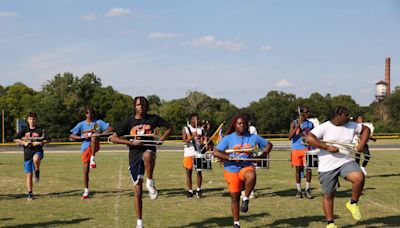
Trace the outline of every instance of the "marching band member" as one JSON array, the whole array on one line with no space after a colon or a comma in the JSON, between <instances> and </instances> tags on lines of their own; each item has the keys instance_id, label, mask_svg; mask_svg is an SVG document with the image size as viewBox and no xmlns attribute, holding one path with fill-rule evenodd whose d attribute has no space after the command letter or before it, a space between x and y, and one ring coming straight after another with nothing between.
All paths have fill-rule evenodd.
<instances>
[{"instance_id":1,"label":"marching band member","mask_svg":"<svg viewBox=\"0 0 400 228\"><path fill-rule=\"evenodd\" d=\"M96 134L103 133L112 132L112 127L106 122L102 120L98 120L94 119L94 110L90 107L85 107L85 120L80 122L72 129L69 131L71 132L70 137L71 140L82 140L81 151L81 155L83 166L83 180L85 189L81 199L85 199L89 198L89 176L90 168L96 168L95 155L100 149L99 140Z\"/></svg>"},{"instance_id":2,"label":"marching band member","mask_svg":"<svg viewBox=\"0 0 400 228\"><path fill-rule=\"evenodd\" d=\"M335 227L333 211L334 205L334 199L336 191L339 186L339 176L352 183L352 195L350 200L346 203L346 207L351 213L353 218L358 221L361 219L361 215L358 203L364 185L365 177L359 166L354 160L349 149L343 148L338 145L334 146L336 144L330 145L322 141L331 141L345 143L351 143L355 135L361 133L361 140L357 147L357 151L362 151L368 139L370 132L369 128L361 124L349 121L349 113L348 109L342 106L337 106L333 111L331 120L324 123L313 129L306 137L307 142L311 145L321 149L318 155L319 163L318 167L319 177L323 194L323 208L328 223L327 228Z\"/></svg>"},{"instance_id":3,"label":"marching band member","mask_svg":"<svg viewBox=\"0 0 400 228\"><path fill-rule=\"evenodd\" d=\"M250 134L248 130L248 119L243 115L238 115L233 118L225 136L214 149L214 156L220 159L224 162L224 176L227 183L231 198L231 208L234 221L234 227L240 227L239 219L239 207L242 182L244 182L245 188L245 195L243 199L240 211L247 212L249 203L249 196L256 183L256 173L252 161L233 161L236 159L245 159L251 157L250 154L239 150L258 147L263 150L263 157L266 157L272 148L272 144L258 135ZM223 151L230 149L238 150L238 152L228 154Z\"/></svg>"},{"instance_id":4,"label":"marching band member","mask_svg":"<svg viewBox=\"0 0 400 228\"><path fill-rule=\"evenodd\" d=\"M28 192L27 196L27 200L30 201L34 199L32 189L33 187L32 178L35 183L38 183L40 179L40 165L44 155L43 145L48 142L48 136L44 134L44 129L36 125L37 119L36 113L32 112L29 112L27 118L28 126L24 127L18 132L14 140L17 144L23 145L24 153L24 170L26 174L26 181ZM33 140L36 138L41 138L41 140ZM34 176L32 175L34 171Z\"/></svg>"},{"instance_id":5,"label":"marching band member","mask_svg":"<svg viewBox=\"0 0 400 228\"><path fill-rule=\"evenodd\" d=\"M370 159L371 158L368 144L366 142L364 149L363 147L364 160L360 167L366 177L367 174L366 167ZM363 123L364 121L364 120L363 116L357 116L355 119L357 123ZM355 159L358 164L360 163L361 154L357 153ZM355 137L355 141L358 141L359 139L358 135L356 136ZM375 138L371 137L368 138L372 140L375 142L376 140ZM372 129L369 130L372 132Z\"/></svg>"},{"instance_id":6,"label":"marching band member","mask_svg":"<svg viewBox=\"0 0 400 228\"><path fill-rule=\"evenodd\" d=\"M304 166L306 158L306 152L310 148L304 144L303 139L308 132L314 128L313 123L306 119L310 117L310 109L306 106L299 106L299 118L291 122L288 137L292 141L291 160L292 166L296 167L295 168L295 175L296 185L297 191L296 198L302 198L303 194L301 190L301 172L304 172ZM311 169L306 169L306 185L305 189L304 194L308 199L313 199L311 192L310 186L312 174Z\"/></svg>"},{"instance_id":7,"label":"marching band member","mask_svg":"<svg viewBox=\"0 0 400 228\"><path fill-rule=\"evenodd\" d=\"M149 104L147 99L144 96L134 97L134 115L131 117L116 125L115 133L112 136L111 141L120 144L126 144L129 148L129 172L134 185L135 197L134 201L137 218L137 227L139 228L143 227L142 214L142 188L144 172L146 171L147 179L146 187L148 191L151 200L155 200L158 195L153 178L153 173L155 165L156 153L156 147L145 145L139 140L130 140L121 138L121 136L128 135L143 135L154 134L156 128L163 127L168 128L160 138L160 141L164 141L168 136L172 130L172 125L158 115L148 114Z\"/></svg>"},{"instance_id":8,"label":"marching band member","mask_svg":"<svg viewBox=\"0 0 400 228\"><path fill-rule=\"evenodd\" d=\"M182 136L185 143L184 147L184 151L183 166L186 170L186 180L188 192L187 193L187 197L190 198L193 196L192 183L193 157L196 152L200 153L203 146L203 142L205 139L204 131L199 127L197 125L199 121L199 117L196 113L192 113L189 117L189 122L188 126L184 127L182 131ZM197 184L196 197L201 199L202 195L201 187L202 183L202 175L201 171L197 171Z\"/></svg>"}]
</instances>

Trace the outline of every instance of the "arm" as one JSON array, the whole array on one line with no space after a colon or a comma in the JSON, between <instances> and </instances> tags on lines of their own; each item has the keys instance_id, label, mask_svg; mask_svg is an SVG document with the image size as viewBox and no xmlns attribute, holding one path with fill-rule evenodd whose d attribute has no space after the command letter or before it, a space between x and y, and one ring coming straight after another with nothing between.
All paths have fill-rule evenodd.
<instances>
[{"instance_id":1,"label":"arm","mask_svg":"<svg viewBox=\"0 0 400 228\"><path fill-rule=\"evenodd\" d=\"M273 144L270 142L269 141L267 145L263 150L263 157L266 157L270 152L273 147Z\"/></svg>"},{"instance_id":2,"label":"arm","mask_svg":"<svg viewBox=\"0 0 400 228\"><path fill-rule=\"evenodd\" d=\"M292 139L300 125L298 123L297 126L293 123L295 122L293 120L290 125L290 128L288 136L289 139Z\"/></svg>"},{"instance_id":3,"label":"arm","mask_svg":"<svg viewBox=\"0 0 400 228\"><path fill-rule=\"evenodd\" d=\"M362 128L360 136L360 142L357 147L356 150L359 152L363 152L363 149L369 138L370 134L370 129L367 127L363 125L362 124Z\"/></svg>"},{"instance_id":4,"label":"arm","mask_svg":"<svg viewBox=\"0 0 400 228\"><path fill-rule=\"evenodd\" d=\"M160 138L160 141L164 141L170 134L172 131L172 125L169 125L169 127Z\"/></svg>"},{"instance_id":5,"label":"arm","mask_svg":"<svg viewBox=\"0 0 400 228\"><path fill-rule=\"evenodd\" d=\"M229 155L224 152L222 152L215 147L214 148L213 156L222 160L230 160L230 159Z\"/></svg>"},{"instance_id":6,"label":"arm","mask_svg":"<svg viewBox=\"0 0 400 228\"><path fill-rule=\"evenodd\" d=\"M139 146L143 144L143 143L137 140L132 141L122 138L120 138L115 132L111 137L111 142L118 144L124 144L128 146Z\"/></svg>"},{"instance_id":7,"label":"arm","mask_svg":"<svg viewBox=\"0 0 400 228\"><path fill-rule=\"evenodd\" d=\"M319 148L330 152L333 153L339 152L339 148L338 148L334 146L328 145L325 143L318 140L314 134L310 132L306 135L306 139L309 145L313 146L317 148Z\"/></svg>"}]
</instances>

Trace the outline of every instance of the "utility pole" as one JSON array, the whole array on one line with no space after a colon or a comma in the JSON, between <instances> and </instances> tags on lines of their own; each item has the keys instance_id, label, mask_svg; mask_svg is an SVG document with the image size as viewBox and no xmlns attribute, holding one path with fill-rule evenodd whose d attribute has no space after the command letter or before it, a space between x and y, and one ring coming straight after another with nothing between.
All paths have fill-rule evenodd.
<instances>
[{"instance_id":1,"label":"utility pole","mask_svg":"<svg viewBox=\"0 0 400 228\"><path fill-rule=\"evenodd\" d=\"M2 144L4 144L5 140L4 141L5 136L5 132L4 125L5 127L4 122L4 109L2 109Z\"/></svg>"}]
</instances>

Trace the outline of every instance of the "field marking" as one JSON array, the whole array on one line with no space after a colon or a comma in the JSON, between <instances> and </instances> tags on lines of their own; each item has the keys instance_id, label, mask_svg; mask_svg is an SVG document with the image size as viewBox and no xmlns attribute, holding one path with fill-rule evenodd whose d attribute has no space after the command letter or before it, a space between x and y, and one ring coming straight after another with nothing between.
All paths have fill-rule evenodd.
<instances>
[{"instance_id":1,"label":"field marking","mask_svg":"<svg viewBox=\"0 0 400 228\"><path fill-rule=\"evenodd\" d=\"M384 209L390 209L395 212L400 213L400 209L399 209L392 207L385 205L387 206L378 203L370 199L363 197L363 199L375 205L376 206L377 206Z\"/></svg>"},{"instance_id":2,"label":"field marking","mask_svg":"<svg viewBox=\"0 0 400 228\"><path fill-rule=\"evenodd\" d=\"M114 208L115 220L115 227L119 227L119 217L118 213L119 209L120 196L122 185L122 158L120 161L119 173L118 174L117 192L116 200Z\"/></svg>"}]
</instances>

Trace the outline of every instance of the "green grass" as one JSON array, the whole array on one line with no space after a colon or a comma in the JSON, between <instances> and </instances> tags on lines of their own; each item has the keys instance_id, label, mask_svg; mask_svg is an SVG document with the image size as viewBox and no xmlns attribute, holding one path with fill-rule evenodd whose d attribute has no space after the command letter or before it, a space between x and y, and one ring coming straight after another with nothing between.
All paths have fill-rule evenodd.
<instances>
[{"instance_id":1,"label":"green grass","mask_svg":"<svg viewBox=\"0 0 400 228\"><path fill-rule=\"evenodd\" d=\"M82 181L80 155L76 153L46 153L41 168L41 182L34 185L35 200L28 202L25 197L26 191L22 154L0 154L0 227L54 227L58 226L81 227L134 227L136 220L133 205L133 197L132 184L127 170L128 164L128 153L114 153L100 152L97 157L98 168L91 171L91 190L95 197L81 201ZM213 163L213 172L204 172L203 179L204 199L188 199L184 196L185 186L185 172L181 164L183 152L159 152L155 174L156 185L159 190L159 199L151 201L145 191L144 198L144 220L146 227L231 227L232 221L229 197L221 168L218 163ZM241 226L246 227L324 227L325 223L321 204L321 194L315 170L312 185L316 199L295 199L294 171L288 162L272 161L270 169L257 171L256 199L251 200L249 212L241 215ZM335 200L336 223L341 227L377 227L400 226L400 204L399 195L400 178L399 151L387 151L385 152L373 152L374 156L393 161L393 167L383 167L369 163L365 190L360 202L363 218L359 223L354 222L345 208L345 202L349 199L351 192L351 185L344 180ZM273 152L272 158L288 158L288 152Z\"/></svg>"}]
</instances>

